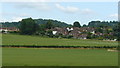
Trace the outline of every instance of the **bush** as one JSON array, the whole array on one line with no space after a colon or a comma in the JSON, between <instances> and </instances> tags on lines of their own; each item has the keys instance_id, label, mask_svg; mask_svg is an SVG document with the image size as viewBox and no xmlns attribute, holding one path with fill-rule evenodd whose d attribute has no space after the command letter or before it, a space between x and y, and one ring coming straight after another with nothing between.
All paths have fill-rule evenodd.
<instances>
[{"instance_id":1,"label":"bush","mask_svg":"<svg viewBox=\"0 0 120 68\"><path fill-rule=\"evenodd\" d=\"M105 38L101 37L98 37L98 40L103 40Z\"/></svg>"},{"instance_id":2,"label":"bush","mask_svg":"<svg viewBox=\"0 0 120 68\"><path fill-rule=\"evenodd\" d=\"M51 30L47 30L49 31L46 31L46 35L50 37L53 37L54 36Z\"/></svg>"},{"instance_id":3,"label":"bush","mask_svg":"<svg viewBox=\"0 0 120 68\"><path fill-rule=\"evenodd\" d=\"M18 31L9 31L9 33L18 34L20 32Z\"/></svg>"},{"instance_id":4,"label":"bush","mask_svg":"<svg viewBox=\"0 0 120 68\"><path fill-rule=\"evenodd\" d=\"M69 39L74 37L72 35L68 35L67 38Z\"/></svg>"}]
</instances>

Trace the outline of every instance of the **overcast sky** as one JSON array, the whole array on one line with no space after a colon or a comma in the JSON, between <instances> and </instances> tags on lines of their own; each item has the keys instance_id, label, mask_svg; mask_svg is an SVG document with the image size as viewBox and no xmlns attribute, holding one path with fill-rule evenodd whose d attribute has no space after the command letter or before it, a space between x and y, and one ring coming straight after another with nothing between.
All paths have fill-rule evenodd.
<instances>
[{"instance_id":1,"label":"overcast sky","mask_svg":"<svg viewBox=\"0 0 120 68\"><path fill-rule=\"evenodd\" d=\"M75 21L79 21L82 25L85 24L89 24L87 23L93 20L99 20L103 21L103 20L107 21L118 20L118 2L3 2L1 5L2 12L1 10L0 13L2 14L2 18L1 16L0 21L4 21L2 22L9 21L19 21L24 18L32 17L34 19L42 18L45 19L52 19L68 23L68 24L72 24Z\"/></svg>"}]
</instances>

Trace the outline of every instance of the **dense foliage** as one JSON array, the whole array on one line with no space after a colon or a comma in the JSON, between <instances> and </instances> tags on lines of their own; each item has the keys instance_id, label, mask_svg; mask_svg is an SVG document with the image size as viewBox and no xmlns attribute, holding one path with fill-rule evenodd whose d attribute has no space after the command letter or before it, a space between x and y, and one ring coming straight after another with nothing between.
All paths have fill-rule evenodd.
<instances>
[{"instance_id":1,"label":"dense foliage","mask_svg":"<svg viewBox=\"0 0 120 68\"><path fill-rule=\"evenodd\" d=\"M76 20L73 24L73 27L81 27L80 23L77 21Z\"/></svg>"},{"instance_id":2,"label":"dense foliage","mask_svg":"<svg viewBox=\"0 0 120 68\"><path fill-rule=\"evenodd\" d=\"M32 18L28 18L26 19L22 19L22 21L20 21L20 27L19 25L20 33L21 34L31 35L37 32L35 31L38 31L39 27L39 25L35 23L35 22Z\"/></svg>"},{"instance_id":3,"label":"dense foliage","mask_svg":"<svg viewBox=\"0 0 120 68\"><path fill-rule=\"evenodd\" d=\"M118 21L108 21L110 22L106 21L93 21L89 22L88 26L91 27L113 27L119 23Z\"/></svg>"},{"instance_id":4,"label":"dense foliage","mask_svg":"<svg viewBox=\"0 0 120 68\"><path fill-rule=\"evenodd\" d=\"M17 27L21 24L18 22L0 22L1 26L0 24L0 27Z\"/></svg>"},{"instance_id":5,"label":"dense foliage","mask_svg":"<svg viewBox=\"0 0 120 68\"><path fill-rule=\"evenodd\" d=\"M120 22L116 21L108 21L110 22L106 21L92 21L87 24L89 25L84 24L83 27L112 27L112 28L118 24ZM47 22L50 21L53 23L53 26L60 27L68 27L73 25L65 24L67 23L63 22L59 21L50 19L34 19L35 22L40 25L43 24L49 23ZM17 27L21 24L19 22L0 22L1 23L0 26L1 27ZM74 22L73 26L80 27L81 27L80 23L76 21L77 22Z\"/></svg>"},{"instance_id":6,"label":"dense foliage","mask_svg":"<svg viewBox=\"0 0 120 68\"><path fill-rule=\"evenodd\" d=\"M36 23L40 24L44 24L48 23L48 21L52 22L54 26L59 27L65 27L70 26L70 25L64 22L59 21L50 19L34 19Z\"/></svg>"},{"instance_id":7,"label":"dense foliage","mask_svg":"<svg viewBox=\"0 0 120 68\"><path fill-rule=\"evenodd\" d=\"M49 20L50 21L52 22L54 26L59 27L66 27L71 25L64 23L66 22L56 21L58 20L45 19L34 19L35 22L40 25L42 24L46 24ZM21 24L18 22L0 22L2 25L0 25L0 27L17 27Z\"/></svg>"}]
</instances>

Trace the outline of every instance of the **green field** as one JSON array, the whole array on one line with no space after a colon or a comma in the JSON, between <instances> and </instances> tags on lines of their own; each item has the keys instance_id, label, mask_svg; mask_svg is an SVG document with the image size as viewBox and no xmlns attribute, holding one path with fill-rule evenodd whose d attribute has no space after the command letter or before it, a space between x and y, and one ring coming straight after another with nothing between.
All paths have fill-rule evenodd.
<instances>
[{"instance_id":1,"label":"green field","mask_svg":"<svg viewBox=\"0 0 120 68\"><path fill-rule=\"evenodd\" d=\"M117 52L108 52L107 50L103 49L49 49L33 48L3 48L3 66L117 66L118 64L118 57L117 59L118 55Z\"/></svg>"},{"instance_id":2,"label":"green field","mask_svg":"<svg viewBox=\"0 0 120 68\"><path fill-rule=\"evenodd\" d=\"M118 64L118 52L115 52L107 51L107 49L64 49L56 48L58 49L50 48L18 48L4 47L2 48L3 56L2 54L3 60L3 66L117 66ZM8 45L26 45L33 46L31 45L44 46L117 46L118 44L118 42L104 41L96 40L92 40L68 39L67 39L49 38L37 36L31 36L21 35L7 34L3 34L2 37L2 44L3 46Z\"/></svg>"},{"instance_id":3,"label":"green field","mask_svg":"<svg viewBox=\"0 0 120 68\"><path fill-rule=\"evenodd\" d=\"M78 39L64 39L52 38L48 38L37 36L32 36L18 35L7 34L3 34L2 37L2 45L31 45L46 46L117 46L118 44L118 42L105 41L95 40L84 40L80 39L82 40Z\"/></svg>"}]
</instances>

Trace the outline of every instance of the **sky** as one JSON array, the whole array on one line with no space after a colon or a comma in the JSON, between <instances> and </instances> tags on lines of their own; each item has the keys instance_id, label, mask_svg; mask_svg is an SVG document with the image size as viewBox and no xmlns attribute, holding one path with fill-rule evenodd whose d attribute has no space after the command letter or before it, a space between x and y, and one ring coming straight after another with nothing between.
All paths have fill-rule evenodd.
<instances>
[{"instance_id":1,"label":"sky","mask_svg":"<svg viewBox=\"0 0 120 68\"><path fill-rule=\"evenodd\" d=\"M14 22L12 21L16 22L22 20L23 18L27 18L32 17L34 19L40 19L38 18L47 19L51 19L60 21L65 22L69 24L73 24L73 22L78 21L79 21L81 25L86 24L87 24L91 21L97 21L95 20L106 21L111 21L116 20L117 22L118 18L118 2L2 2L4 3L0 3L0 7L1 7L0 15L2 15L2 17L0 17L0 22L7 22L5 21Z\"/></svg>"}]
</instances>

